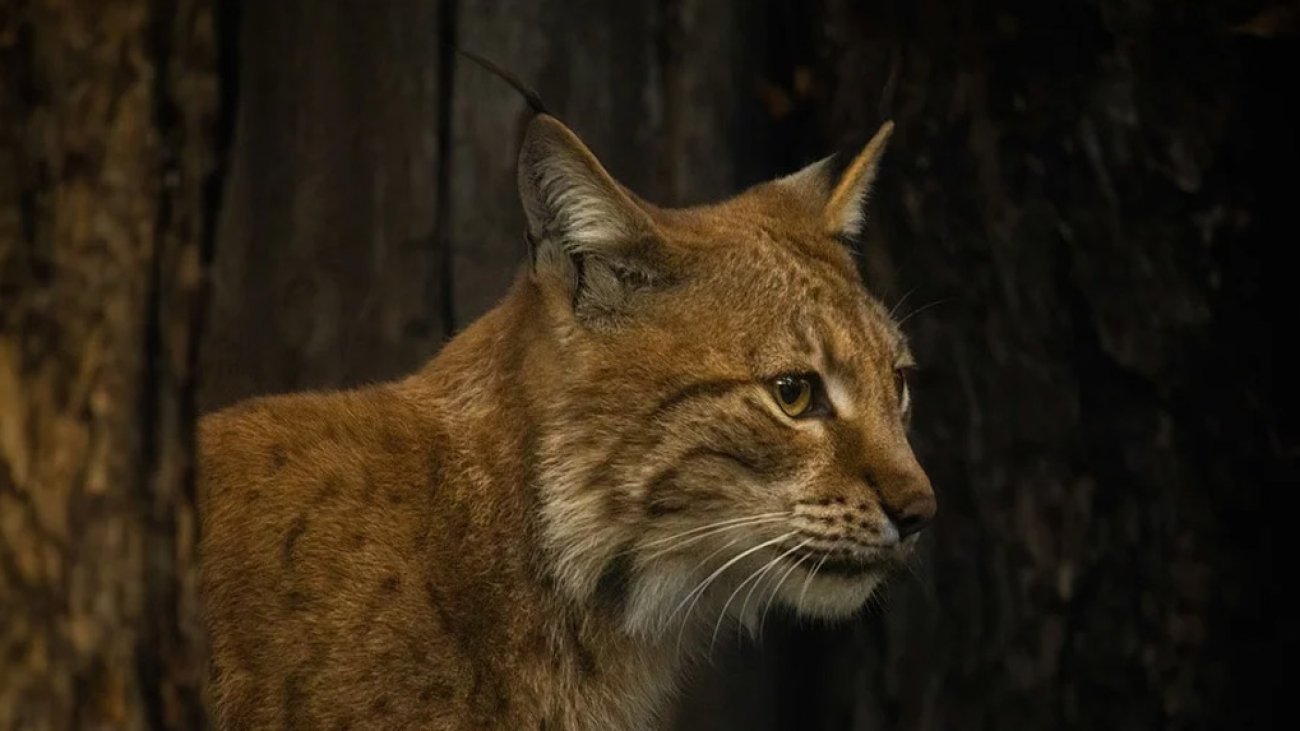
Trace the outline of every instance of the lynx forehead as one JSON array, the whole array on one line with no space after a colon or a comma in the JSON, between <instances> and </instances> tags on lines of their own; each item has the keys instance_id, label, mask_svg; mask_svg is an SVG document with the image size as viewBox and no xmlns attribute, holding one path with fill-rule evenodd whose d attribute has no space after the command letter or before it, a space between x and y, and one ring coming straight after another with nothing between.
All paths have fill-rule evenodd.
<instances>
[{"instance_id":1,"label":"lynx forehead","mask_svg":"<svg viewBox=\"0 0 1300 731\"><path fill-rule=\"evenodd\" d=\"M212 638L218 715L226 727L648 728L694 656L731 625L754 626L774 603L812 617L851 615L908 552L935 509L934 494L907 441L909 350L888 312L865 291L844 241L861 231L866 197L891 128L888 124L841 172L827 160L712 206L673 210L651 205L616 183L572 132L549 115L531 121L519 159L519 186L533 254L507 297L412 377L359 390L257 399L204 418L200 431L204 604Z\"/></svg>"}]
</instances>

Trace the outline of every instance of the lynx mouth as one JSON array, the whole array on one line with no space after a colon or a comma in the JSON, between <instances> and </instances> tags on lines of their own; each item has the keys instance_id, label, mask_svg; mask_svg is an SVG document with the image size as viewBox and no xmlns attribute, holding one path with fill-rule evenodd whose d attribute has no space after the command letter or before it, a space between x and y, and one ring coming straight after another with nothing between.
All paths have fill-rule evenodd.
<instances>
[{"instance_id":1,"label":"lynx mouth","mask_svg":"<svg viewBox=\"0 0 1300 731\"><path fill-rule=\"evenodd\" d=\"M885 573L894 562L882 556L860 555L805 550L799 552L799 558L803 563L805 570L818 576L823 575L848 579L859 579L869 575Z\"/></svg>"}]
</instances>

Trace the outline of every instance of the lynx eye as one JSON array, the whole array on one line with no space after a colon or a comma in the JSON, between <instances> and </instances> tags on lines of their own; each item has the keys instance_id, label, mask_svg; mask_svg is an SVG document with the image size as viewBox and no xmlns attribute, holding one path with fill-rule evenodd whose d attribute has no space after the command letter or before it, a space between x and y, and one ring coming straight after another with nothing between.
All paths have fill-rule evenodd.
<instances>
[{"instance_id":1,"label":"lynx eye","mask_svg":"<svg viewBox=\"0 0 1300 731\"><path fill-rule=\"evenodd\" d=\"M894 373L894 378L896 390L896 395L900 405L900 410L905 413L910 409L910 392L908 386L908 374L912 370L912 366L900 366L895 368Z\"/></svg>"},{"instance_id":2,"label":"lynx eye","mask_svg":"<svg viewBox=\"0 0 1300 731\"><path fill-rule=\"evenodd\" d=\"M814 384L810 378L799 376L783 376L776 379L772 384L774 397L784 413L791 417L805 416L813 402L814 390Z\"/></svg>"}]
</instances>

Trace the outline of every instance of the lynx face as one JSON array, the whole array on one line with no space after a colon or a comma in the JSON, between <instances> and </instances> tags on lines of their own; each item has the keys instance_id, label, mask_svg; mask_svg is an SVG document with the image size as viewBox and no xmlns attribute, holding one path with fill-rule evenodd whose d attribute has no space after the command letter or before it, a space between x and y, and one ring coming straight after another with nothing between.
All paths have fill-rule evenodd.
<instances>
[{"instance_id":1,"label":"lynx face","mask_svg":"<svg viewBox=\"0 0 1300 731\"><path fill-rule=\"evenodd\" d=\"M843 616L858 609L886 575L909 555L920 529L936 512L933 492L907 441L909 350L890 314L865 289L841 240L861 228L864 201L890 129L888 124L835 181L823 162L714 206L667 211L639 201L614 182L573 134L551 118L539 117L531 127L521 156L520 185L536 255L531 275L544 303L546 342L538 356L550 377L531 394L547 413L539 433L545 534L555 574L573 596L610 602L633 632L658 633L692 617L710 622L729 614L750 623L773 601L815 617Z\"/></svg>"}]
</instances>

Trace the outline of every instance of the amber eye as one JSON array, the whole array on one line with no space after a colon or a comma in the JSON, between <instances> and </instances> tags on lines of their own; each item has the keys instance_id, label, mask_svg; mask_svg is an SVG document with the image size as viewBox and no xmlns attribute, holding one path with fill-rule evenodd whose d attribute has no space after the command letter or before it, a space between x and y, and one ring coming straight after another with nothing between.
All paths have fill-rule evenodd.
<instances>
[{"instance_id":1,"label":"amber eye","mask_svg":"<svg viewBox=\"0 0 1300 731\"><path fill-rule=\"evenodd\" d=\"M776 379L773 383L773 395L783 412L789 416L796 417L803 415L807 412L813 401L813 384L809 378L797 376L784 376Z\"/></svg>"},{"instance_id":2,"label":"amber eye","mask_svg":"<svg viewBox=\"0 0 1300 731\"><path fill-rule=\"evenodd\" d=\"M896 390L896 394L900 404L901 411L906 412L910 409L910 394L907 381L908 374L911 369L909 366L895 368L894 375Z\"/></svg>"}]
</instances>

